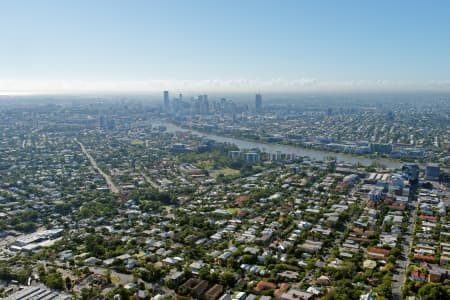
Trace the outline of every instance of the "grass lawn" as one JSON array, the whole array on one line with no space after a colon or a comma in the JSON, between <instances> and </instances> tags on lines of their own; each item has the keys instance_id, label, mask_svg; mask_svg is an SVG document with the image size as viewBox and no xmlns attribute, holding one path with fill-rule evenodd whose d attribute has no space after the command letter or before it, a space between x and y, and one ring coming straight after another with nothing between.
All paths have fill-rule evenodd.
<instances>
[{"instance_id":1,"label":"grass lawn","mask_svg":"<svg viewBox=\"0 0 450 300\"><path fill-rule=\"evenodd\" d=\"M194 164L199 167L207 170L211 170L213 168L214 162L211 160L206 160L202 161L198 161Z\"/></svg>"},{"instance_id":2,"label":"grass lawn","mask_svg":"<svg viewBox=\"0 0 450 300\"><path fill-rule=\"evenodd\" d=\"M223 169L213 170L212 170L209 172L211 176L216 177L220 175L218 174L223 174L226 176L232 176L239 175L241 171L229 168L221 168Z\"/></svg>"},{"instance_id":3,"label":"grass lawn","mask_svg":"<svg viewBox=\"0 0 450 300\"><path fill-rule=\"evenodd\" d=\"M231 214L235 216L241 209L239 208L227 208L226 210Z\"/></svg>"},{"instance_id":4,"label":"grass lawn","mask_svg":"<svg viewBox=\"0 0 450 300\"><path fill-rule=\"evenodd\" d=\"M111 283L117 285L121 283L120 277L116 275L111 275Z\"/></svg>"},{"instance_id":5,"label":"grass lawn","mask_svg":"<svg viewBox=\"0 0 450 300\"><path fill-rule=\"evenodd\" d=\"M144 141L136 139L131 141L131 145L144 145Z\"/></svg>"}]
</instances>

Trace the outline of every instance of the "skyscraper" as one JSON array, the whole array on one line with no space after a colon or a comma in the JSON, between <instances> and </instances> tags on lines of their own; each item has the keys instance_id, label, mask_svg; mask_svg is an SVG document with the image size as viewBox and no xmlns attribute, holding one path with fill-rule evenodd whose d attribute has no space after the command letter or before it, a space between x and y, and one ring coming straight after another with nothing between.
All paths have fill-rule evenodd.
<instances>
[{"instance_id":1,"label":"skyscraper","mask_svg":"<svg viewBox=\"0 0 450 300\"><path fill-rule=\"evenodd\" d=\"M205 114L209 114L209 106L208 95L204 94L206 95L203 95L203 103L201 104L202 108L202 113Z\"/></svg>"},{"instance_id":2,"label":"skyscraper","mask_svg":"<svg viewBox=\"0 0 450 300\"><path fill-rule=\"evenodd\" d=\"M170 102L169 97L169 93L168 91L164 91L163 93L164 97L163 101L164 109L166 112L169 111Z\"/></svg>"},{"instance_id":3,"label":"skyscraper","mask_svg":"<svg viewBox=\"0 0 450 300\"><path fill-rule=\"evenodd\" d=\"M433 165L435 164L426 166L425 175L426 180L435 181L439 181L440 173L440 169L439 165Z\"/></svg>"},{"instance_id":4,"label":"skyscraper","mask_svg":"<svg viewBox=\"0 0 450 300\"><path fill-rule=\"evenodd\" d=\"M409 163L404 165L403 164L402 170L404 174L408 179L410 182L417 183L419 178L419 168L418 164L413 163Z\"/></svg>"},{"instance_id":5,"label":"skyscraper","mask_svg":"<svg viewBox=\"0 0 450 300\"><path fill-rule=\"evenodd\" d=\"M261 112L262 110L262 98L261 94L256 94L255 99L255 108L256 112Z\"/></svg>"}]
</instances>

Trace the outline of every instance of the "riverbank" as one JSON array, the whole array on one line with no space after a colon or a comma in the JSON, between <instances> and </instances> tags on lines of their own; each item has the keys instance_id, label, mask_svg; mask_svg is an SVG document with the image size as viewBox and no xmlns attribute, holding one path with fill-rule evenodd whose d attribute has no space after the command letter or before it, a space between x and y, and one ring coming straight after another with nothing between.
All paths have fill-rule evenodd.
<instances>
[{"instance_id":1,"label":"riverbank","mask_svg":"<svg viewBox=\"0 0 450 300\"><path fill-rule=\"evenodd\" d=\"M325 160L328 156L336 157L337 161L340 162L354 164L360 164L365 166L376 165L380 165L387 168L396 169L401 168L404 162L383 158L370 158L347 154L315 149L283 144L269 143L243 139L241 138L230 137L213 133L200 131L193 129L185 128L177 124L167 121L158 121L157 124L165 126L168 132L183 131L189 131L195 135L204 136L219 142L229 143L234 144L241 149L249 149L256 148L262 151L272 153L279 151L286 153L293 153L299 156L306 157L317 160Z\"/></svg>"}]
</instances>

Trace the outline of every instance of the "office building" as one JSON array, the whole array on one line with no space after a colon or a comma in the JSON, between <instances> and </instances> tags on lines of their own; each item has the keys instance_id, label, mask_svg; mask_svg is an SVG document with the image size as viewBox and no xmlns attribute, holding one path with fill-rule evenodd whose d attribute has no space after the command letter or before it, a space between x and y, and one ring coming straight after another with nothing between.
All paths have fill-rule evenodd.
<instances>
[{"instance_id":1,"label":"office building","mask_svg":"<svg viewBox=\"0 0 450 300\"><path fill-rule=\"evenodd\" d=\"M373 152L381 154L389 154L393 151L393 147L392 144L370 143L370 150Z\"/></svg>"},{"instance_id":2,"label":"office building","mask_svg":"<svg viewBox=\"0 0 450 300\"><path fill-rule=\"evenodd\" d=\"M414 182L417 183L419 176L419 168L418 164L413 163L409 163L404 165L403 164L402 170L404 175L410 182Z\"/></svg>"},{"instance_id":3,"label":"office building","mask_svg":"<svg viewBox=\"0 0 450 300\"><path fill-rule=\"evenodd\" d=\"M258 162L260 158L259 159L259 154L255 152L247 152L249 153L244 153L244 159L248 162L255 163L253 162Z\"/></svg>"},{"instance_id":4,"label":"office building","mask_svg":"<svg viewBox=\"0 0 450 300\"><path fill-rule=\"evenodd\" d=\"M377 188L370 191L368 195L369 196L369 200L375 203L377 203L381 201L382 197L382 189L377 187Z\"/></svg>"},{"instance_id":5,"label":"office building","mask_svg":"<svg viewBox=\"0 0 450 300\"><path fill-rule=\"evenodd\" d=\"M425 176L426 180L435 181L439 181L440 171L440 167L437 165L428 165L426 168L425 172Z\"/></svg>"},{"instance_id":6,"label":"office building","mask_svg":"<svg viewBox=\"0 0 450 300\"><path fill-rule=\"evenodd\" d=\"M206 94L202 96L202 103L200 103L201 107L201 113L204 114L209 114L209 107L208 94L207 96Z\"/></svg>"},{"instance_id":7,"label":"office building","mask_svg":"<svg viewBox=\"0 0 450 300\"><path fill-rule=\"evenodd\" d=\"M242 154L241 151L230 151L229 153L231 158L234 159L241 158Z\"/></svg>"},{"instance_id":8,"label":"office building","mask_svg":"<svg viewBox=\"0 0 450 300\"><path fill-rule=\"evenodd\" d=\"M164 91L163 94L163 103L164 109L167 113L169 111L170 103L169 97L169 93L168 91Z\"/></svg>"},{"instance_id":9,"label":"office building","mask_svg":"<svg viewBox=\"0 0 450 300\"><path fill-rule=\"evenodd\" d=\"M262 98L261 94L256 94L255 99L255 111L257 112L261 112L262 110Z\"/></svg>"}]
</instances>

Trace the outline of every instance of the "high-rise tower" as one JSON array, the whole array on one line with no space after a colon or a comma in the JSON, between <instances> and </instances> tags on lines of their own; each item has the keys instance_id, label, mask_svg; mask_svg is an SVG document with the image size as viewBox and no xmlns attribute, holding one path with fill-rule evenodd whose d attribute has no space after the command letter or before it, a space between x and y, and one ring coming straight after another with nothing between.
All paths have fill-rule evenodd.
<instances>
[{"instance_id":1,"label":"high-rise tower","mask_svg":"<svg viewBox=\"0 0 450 300\"><path fill-rule=\"evenodd\" d=\"M168 91L164 91L163 94L164 95L163 102L164 109L167 113L169 111L170 103L169 97L169 93Z\"/></svg>"},{"instance_id":2,"label":"high-rise tower","mask_svg":"<svg viewBox=\"0 0 450 300\"><path fill-rule=\"evenodd\" d=\"M260 94L256 94L255 99L255 111L257 112L261 112L262 110L262 95Z\"/></svg>"}]
</instances>

